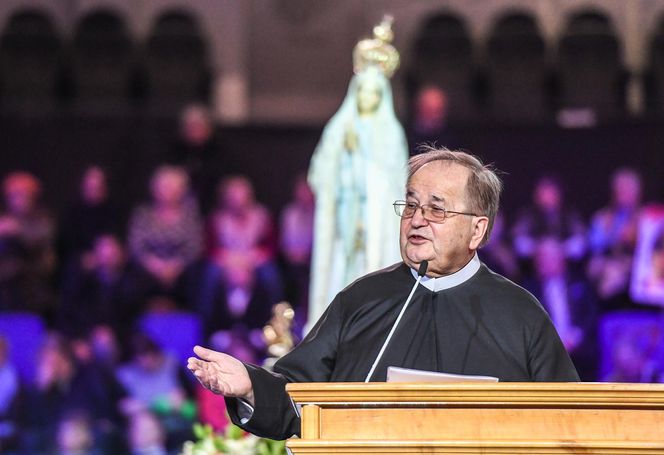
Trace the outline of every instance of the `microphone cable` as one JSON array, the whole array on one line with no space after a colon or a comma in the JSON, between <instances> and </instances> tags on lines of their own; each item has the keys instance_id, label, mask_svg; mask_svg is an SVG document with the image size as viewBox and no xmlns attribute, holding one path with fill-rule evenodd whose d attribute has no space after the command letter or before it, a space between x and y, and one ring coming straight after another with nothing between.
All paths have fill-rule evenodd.
<instances>
[{"instance_id":1,"label":"microphone cable","mask_svg":"<svg viewBox=\"0 0 664 455\"><path fill-rule=\"evenodd\" d=\"M414 294L414 293L422 278L426 273L428 266L428 261L424 260L420 264L418 271L418 276L416 282L413 287L395 322L392 327L375 360L364 382L368 383L385 351L387 346L393 335L398 325Z\"/></svg>"}]
</instances>

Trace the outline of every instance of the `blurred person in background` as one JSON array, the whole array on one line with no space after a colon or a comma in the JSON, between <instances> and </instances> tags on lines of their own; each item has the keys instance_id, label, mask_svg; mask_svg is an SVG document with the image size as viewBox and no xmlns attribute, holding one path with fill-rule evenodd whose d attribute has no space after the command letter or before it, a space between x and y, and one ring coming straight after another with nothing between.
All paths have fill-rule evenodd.
<instances>
[{"instance_id":1,"label":"blurred person in background","mask_svg":"<svg viewBox=\"0 0 664 455\"><path fill-rule=\"evenodd\" d=\"M660 227L660 231L656 235L652 247L649 265L649 273L644 277L643 282L639 284L643 288L643 292L648 294L655 301L664 301L664 229Z\"/></svg>"},{"instance_id":2,"label":"blurred person in background","mask_svg":"<svg viewBox=\"0 0 664 455\"><path fill-rule=\"evenodd\" d=\"M102 233L93 241L85 266L81 264L71 269L62 286L61 301L58 313L58 325L61 331L72 337L85 337L96 327L102 325L108 326L123 336L137 316L139 293L139 287L128 264L126 251L118 238L112 234Z\"/></svg>"},{"instance_id":3,"label":"blurred person in background","mask_svg":"<svg viewBox=\"0 0 664 455\"><path fill-rule=\"evenodd\" d=\"M137 207L133 212L129 225L129 250L131 257L139 267L141 285L148 293L169 295L185 301L185 275L199 258L202 250L203 228L196 201L189 195L189 179L183 168L172 166L161 166L153 174L150 183L151 202Z\"/></svg>"},{"instance_id":4,"label":"blurred person in background","mask_svg":"<svg viewBox=\"0 0 664 455\"><path fill-rule=\"evenodd\" d=\"M180 453L178 452L168 452L166 449L166 435L164 429L159 420L154 414L148 411L140 411L132 415L129 421L128 428L128 442L130 455L167 455L170 453Z\"/></svg>"},{"instance_id":5,"label":"blurred person in background","mask_svg":"<svg viewBox=\"0 0 664 455\"><path fill-rule=\"evenodd\" d=\"M499 212L496 216L492 230L491 238L489 240L478 253L482 262L486 264L490 269L514 281L518 282L520 277L520 271L517 259L511 246L506 238L505 231L505 220L503 214Z\"/></svg>"},{"instance_id":6,"label":"blurred person in background","mask_svg":"<svg viewBox=\"0 0 664 455\"><path fill-rule=\"evenodd\" d=\"M176 447L191 437L191 428L196 416L196 409L193 398L193 384L186 375L185 371L174 358L164 352L152 339L141 333L137 333L133 336L130 348L131 358L129 362L118 367L116 373L118 379L128 392L128 396L120 403L125 416L132 416L139 412L152 411L158 417L168 436L168 448Z\"/></svg>"},{"instance_id":7,"label":"blurred person in background","mask_svg":"<svg viewBox=\"0 0 664 455\"><path fill-rule=\"evenodd\" d=\"M55 455L103 455L102 450L96 446L92 425L89 418L84 413L74 413L63 417L58 426L56 442L57 442L55 451L49 452Z\"/></svg>"},{"instance_id":8,"label":"blurred person in background","mask_svg":"<svg viewBox=\"0 0 664 455\"><path fill-rule=\"evenodd\" d=\"M650 327L638 327L634 329L626 328L617 334L616 338L611 341L611 369L599 380L607 382L641 383L662 382L664 367L661 356L661 343L660 329L654 330Z\"/></svg>"},{"instance_id":9,"label":"blurred person in background","mask_svg":"<svg viewBox=\"0 0 664 455\"><path fill-rule=\"evenodd\" d=\"M602 311L633 307L633 303L628 293L639 220L642 204L642 183L640 174L631 168L621 168L614 172L610 182L611 198L607 206L599 210L593 215L588 236L591 256L587 268L587 273L594 285L602 304Z\"/></svg>"},{"instance_id":10,"label":"blurred person in background","mask_svg":"<svg viewBox=\"0 0 664 455\"><path fill-rule=\"evenodd\" d=\"M67 211L60 223L59 236L59 247L62 266L67 270L71 267L82 268L86 270L92 269L94 265L93 255L94 241L103 233L114 233L119 234L121 224L119 220L119 210L110 198L107 173L103 168L97 165L91 165L84 169L79 185L79 192L77 200Z\"/></svg>"},{"instance_id":11,"label":"blurred person in background","mask_svg":"<svg viewBox=\"0 0 664 455\"><path fill-rule=\"evenodd\" d=\"M185 303L180 300L164 294L157 293L148 295L140 304L141 314L150 313L165 313L177 311Z\"/></svg>"},{"instance_id":12,"label":"blurred person in background","mask_svg":"<svg viewBox=\"0 0 664 455\"><path fill-rule=\"evenodd\" d=\"M205 214L210 208L213 201L215 176L213 161L217 158L219 146L211 113L207 107L201 104L192 104L185 107L180 116L179 122L178 139L170 161L174 164L183 167L189 175L193 192L197 195Z\"/></svg>"},{"instance_id":13,"label":"blurred person in background","mask_svg":"<svg viewBox=\"0 0 664 455\"><path fill-rule=\"evenodd\" d=\"M27 404L23 410L22 444L27 453L43 453L55 446L59 422L68 415L83 413L89 418L95 435L95 444L101 447L114 448L123 423L117 406L122 396L122 390L112 379L90 365L77 360L71 346L65 338L56 333L50 333L39 353L36 376L33 387L27 393Z\"/></svg>"},{"instance_id":14,"label":"blurred person in background","mask_svg":"<svg viewBox=\"0 0 664 455\"><path fill-rule=\"evenodd\" d=\"M512 234L514 249L524 268L528 269L532 268L532 261L540 240L546 237L553 237L561 243L566 258L571 261L571 265L577 265L584 258L587 248L585 227L579 213L565 204L562 183L556 176L546 175L539 178L535 185L532 196L532 204L520 212L512 228Z\"/></svg>"},{"instance_id":15,"label":"blurred person in background","mask_svg":"<svg viewBox=\"0 0 664 455\"><path fill-rule=\"evenodd\" d=\"M460 142L454 133L450 128L448 123L449 109L449 99L446 92L441 88L435 85L424 85L418 89L413 101L413 108L412 119L409 130L409 149L411 154L415 153L418 147L423 144L435 144L451 149L455 149L461 146Z\"/></svg>"},{"instance_id":16,"label":"blurred person in background","mask_svg":"<svg viewBox=\"0 0 664 455\"><path fill-rule=\"evenodd\" d=\"M268 288L259 279L253 268L243 263L238 263L232 267L224 269L222 276L221 291L213 308L203 313L203 319L206 326L206 336L218 330L230 330L235 329L250 330L260 330L270 317L271 305L273 298Z\"/></svg>"},{"instance_id":17,"label":"blurred person in background","mask_svg":"<svg viewBox=\"0 0 664 455\"><path fill-rule=\"evenodd\" d=\"M55 228L53 218L39 203L39 197L41 193L41 182L31 173L16 171L6 176L2 183L4 202L4 209L0 215L0 310L20 310L37 312L49 318L53 305L54 297L50 282L51 276L55 266L54 241Z\"/></svg>"},{"instance_id":18,"label":"blurred person in background","mask_svg":"<svg viewBox=\"0 0 664 455\"><path fill-rule=\"evenodd\" d=\"M113 330L110 326L100 325L95 327L86 338L67 339L76 362L82 368L91 369L106 383L110 394L119 397L125 396L125 391L115 379L115 370L118 366L121 358L121 347L118 338Z\"/></svg>"},{"instance_id":19,"label":"blurred person in background","mask_svg":"<svg viewBox=\"0 0 664 455\"><path fill-rule=\"evenodd\" d=\"M286 299L292 303L298 311L298 315L306 318L306 313L309 283L311 257L313 242L314 196L306 181L306 175L300 174L296 179L291 200L282 211L280 219L280 251L285 265L286 291Z\"/></svg>"},{"instance_id":20,"label":"blurred person in background","mask_svg":"<svg viewBox=\"0 0 664 455\"><path fill-rule=\"evenodd\" d=\"M268 307L283 298L283 285L276 261L276 236L272 218L268 210L255 199L253 185L246 176L232 176L221 181L218 187L218 204L209 217L208 230L210 258L222 271L227 287L238 283L247 284L250 280L267 292L265 303ZM250 278L233 278L249 274Z\"/></svg>"},{"instance_id":21,"label":"blurred person in background","mask_svg":"<svg viewBox=\"0 0 664 455\"><path fill-rule=\"evenodd\" d=\"M17 424L20 386L19 378L16 370L9 359L9 346L7 340L0 334L0 453L7 454L13 454L16 449Z\"/></svg>"},{"instance_id":22,"label":"blurred person in background","mask_svg":"<svg viewBox=\"0 0 664 455\"><path fill-rule=\"evenodd\" d=\"M596 327L597 323L597 299L585 276L569 268L564 245L558 238L547 237L539 240L533 258L534 270L532 276L525 279L524 286L538 298L547 311L563 343L579 373L581 380L588 381L596 381L598 352Z\"/></svg>"},{"instance_id":23,"label":"blurred person in background","mask_svg":"<svg viewBox=\"0 0 664 455\"><path fill-rule=\"evenodd\" d=\"M113 328L107 325L99 325L93 329L88 338L90 346L92 359L97 367L110 372L114 371L117 367L121 358L122 350L119 339Z\"/></svg>"}]
</instances>

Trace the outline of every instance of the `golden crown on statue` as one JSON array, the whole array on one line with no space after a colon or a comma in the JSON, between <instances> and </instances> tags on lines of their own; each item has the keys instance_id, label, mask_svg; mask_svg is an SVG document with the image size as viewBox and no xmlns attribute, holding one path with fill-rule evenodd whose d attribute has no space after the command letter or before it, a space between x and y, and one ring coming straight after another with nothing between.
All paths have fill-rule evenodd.
<instances>
[{"instance_id":1,"label":"golden crown on statue","mask_svg":"<svg viewBox=\"0 0 664 455\"><path fill-rule=\"evenodd\" d=\"M398 51L391 45L394 35L392 29L393 18L386 15L380 23L373 28L373 38L362 40L358 42L353 51L353 63L354 71L356 75L368 67L374 66L377 67L389 78L393 75L400 63L400 59Z\"/></svg>"}]
</instances>

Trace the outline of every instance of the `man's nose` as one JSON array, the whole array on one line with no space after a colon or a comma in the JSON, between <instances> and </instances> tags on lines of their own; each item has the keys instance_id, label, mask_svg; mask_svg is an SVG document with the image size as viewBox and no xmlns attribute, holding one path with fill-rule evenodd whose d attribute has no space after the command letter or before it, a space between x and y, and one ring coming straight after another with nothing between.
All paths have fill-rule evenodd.
<instances>
[{"instance_id":1,"label":"man's nose","mask_svg":"<svg viewBox=\"0 0 664 455\"><path fill-rule=\"evenodd\" d=\"M418 207L411 219L411 224L414 226L423 226L428 224L428 220L424 217L424 208L420 206L421 207Z\"/></svg>"}]
</instances>

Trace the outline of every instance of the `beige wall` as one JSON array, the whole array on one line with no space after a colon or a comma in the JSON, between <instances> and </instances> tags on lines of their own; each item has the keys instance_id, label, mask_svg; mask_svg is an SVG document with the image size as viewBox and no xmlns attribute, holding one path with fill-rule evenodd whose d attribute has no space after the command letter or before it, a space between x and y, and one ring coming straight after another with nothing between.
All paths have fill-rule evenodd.
<instances>
[{"instance_id":1,"label":"beige wall","mask_svg":"<svg viewBox=\"0 0 664 455\"><path fill-rule=\"evenodd\" d=\"M447 9L460 13L468 19L475 40L480 44L484 41L496 16L513 7L525 8L533 12L540 22L545 36L553 42L563 28L568 13L578 8L590 5L597 6L611 16L622 39L624 61L631 70L638 73L643 67L648 36L664 9L664 0L342 0L1 0L0 5L0 27L15 8L33 4L51 11L58 27L68 37L78 17L93 8L100 6L112 6L125 13L132 33L139 41L146 35L156 15L165 8L173 6L186 6L196 11L211 42L212 63L217 75L214 82L214 104L218 118L227 123L257 122L321 124L335 111L344 95L351 72L351 50L357 40L368 35L372 26L385 12L395 15L396 47L401 51L403 64L408 65L411 42L423 17L433 11ZM403 110L402 73L395 76L395 95L399 108ZM640 93L637 83L630 92L630 103L636 111L640 106Z\"/></svg>"}]
</instances>

